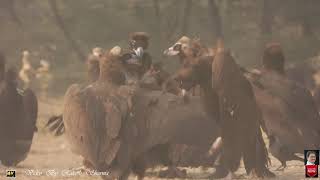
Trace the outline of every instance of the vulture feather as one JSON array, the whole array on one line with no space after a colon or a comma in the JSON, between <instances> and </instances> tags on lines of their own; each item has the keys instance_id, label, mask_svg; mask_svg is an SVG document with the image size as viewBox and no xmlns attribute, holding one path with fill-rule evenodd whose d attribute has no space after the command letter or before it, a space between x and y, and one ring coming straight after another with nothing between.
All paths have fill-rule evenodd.
<instances>
[{"instance_id":1,"label":"vulture feather","mask_svg":"<svg viewBox=\"0 0 320 180\"><path fill-rule=\"evenodd\" d=\"M0 143L3 145L0 150L0 159L2 163L7 166L11 166L16 165L27 157L29 151L32 143L34 132L37 132L36 123L38 108L37 99L34 93L29 89L23 90L17 89L17 72L13 69L8 69L4 74L3 72L5 68L4 58L0 58L1 63L0 64L0 70L0 74L5 76L0 78Z\"/></svg>"},{"instance_id":2,"label":"vulture feather","mask_svg":"<svg viewBox=\"0 0 320 180\"><path fill-rule=\"evenodd\" d=\"M123 74L118 63L120 63L118 56L109 53L106 59L102 60L100 66L100 75L99 80L91 84L84 86L75 84L68 88L64 100L63 123L65 127L66 136L71 146L73 152L80 155L95 168L99 170L110 170L112 177L125 179L131 170L143 176L146 167L141 165L147 163L143 159L152 159L163 152L160 147L170 144L181 144L192 145L209 149L210 145L217 137L217 127L215 121L208 117L200 105L201 102L199 97L192 97L190 103L186 103L178 96L160 91L152 91L134 86L128 86L124 85ZM130 105L128 99L131 99L132 105Z\"/></svg>"}]
</instances>

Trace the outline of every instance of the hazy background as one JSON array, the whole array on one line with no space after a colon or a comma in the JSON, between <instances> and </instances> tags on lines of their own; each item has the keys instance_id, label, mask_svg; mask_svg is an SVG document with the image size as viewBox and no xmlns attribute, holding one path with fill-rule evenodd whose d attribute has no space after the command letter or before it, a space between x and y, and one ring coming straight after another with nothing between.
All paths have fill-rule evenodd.
<instances>
[{"instance_id":1,"label":"hazy background","mask_svg":"<svg viewBox=\"0 0 320 180\"><path fill-rule=\"evenodd\" d=\"M118 45L127 49L128 33L135 31L147 31L151 36L149 49L155 61L162 60L162 51L183 35L199 38L208 46L213 46L217 37L223 37L227 46L233 50L239 64L247 66L258 65L262 48L266 42L276 41L282 44L289 62L300 61L318 55L320 40L320 0L314 0L0 0L0 50L5 52L10 64L20 68L21 52L26 49L32 52L32 62L36 68L41 58L45 59L51 62L55 79L51 91L62 94L70 83L81 80L84 76L84 69L83 60L94 46L100 46L106 49ZM167 61L166 68L173 70L177 63Z\"/></svg>"}]
</instances>

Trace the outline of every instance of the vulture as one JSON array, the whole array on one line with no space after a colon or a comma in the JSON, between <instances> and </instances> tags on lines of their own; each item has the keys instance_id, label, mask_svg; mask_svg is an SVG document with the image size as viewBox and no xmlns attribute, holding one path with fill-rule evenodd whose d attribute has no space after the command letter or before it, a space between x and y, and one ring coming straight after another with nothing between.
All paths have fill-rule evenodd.
<instances>
[{"instance_id":1,"label":"vulture","mask_svg":"<svg viewBox=\"0 0 320 180\"><path fill-rule=\"evenodd\" d=\"M267 150L265 146L260 128L262 125L261 118L261 113L256 103L252 88L248 80L242 75L239 67L235 62L233 58L227 50L220 48L212 56L205 54L199 56L195 54L187 57L183 59L182 66L177 72L174 79L181 82L183 88L188 90L198 84L199 84L202 90L204 106L207 112L212 113L219 112L219 117L218 121L221 133L222 143L220 163L213 177L216 178L222 178L228 176L232 176L239 166L241 158L243 158L245 167L247 173L253 176L264 177L274 177L275 175L267 169L269 160ZM171 50L170 48L163 53L170 55ZM197 52L193 48L189 48L191 52ZM196 43L197 47L201 44ZM176 53L172 53L174 56Z\"/></svg>"},{"instance_id":2,"label":"vulture","mask_svg":"<svg viewBox=\"0 0 320 180\"><path fill-rule=\"evenodd\" d=\"M30 150L33 138L34 132L37 132L36 124L38 109L37 98L31 89L27 89L23 90L17 88L18 75L16 71L12 68L6 68L4 55L0 54L0 141L1 145L0 152L0 160L3 165L8 166L15 166L21 161L25 160Z\"/></svg>"},{"instance_id":3,"label":"vulture","mask_svg":"<svg viewBox=\"0 0 320 180\"><path fill-rule=\"evenodd\" d=\"M267 45L262 60L263 68L260 70L255 70L251 72L244 72L254 87L254 92L259 106L262 112L265 126L264 129L269 138L269 149L272 155L278 159L282 165L277 169L280 170L286 168L286 161L295 160L303 161L303 159L294 154L298 153L302 153L304 149L320 149L320 125L320 117L315 103L309 91L300 84L286 77L284 67L284 57L280 45L272 43L272 44Z\"/></svg>"},{"instance_id":4,"label":"vulture","mask_svg":"<svg viewBox=\"0 0 320 180\"><path fill-rule=\"evenodd\" d=\"M73 152L82 156L87 167L95 169L99 171L110 171L109 176L103 179L126 179L132 170L140 179L144 177L145 168L152 166L154 160L157 164L170 165L168 161L168 147L173 144L184 144L209 149L210 146L218 136L219 129L214 119L208 117L204 110L200 107L201 100L197 97L191 97L189 102L185 101L180 97L170 93L164 93L161 91L152 91L135 86L125 84L126 80L123 70L123 62L120 55L121 48L117 47L110 50L108 54L100 60L100 72L99 79L95 82L84 86L76 84L70 86L65 94L63 116L63 124L65 127L65 133ZM161 155L167 158L160 159Z\"/></svg>"}]
</instances>

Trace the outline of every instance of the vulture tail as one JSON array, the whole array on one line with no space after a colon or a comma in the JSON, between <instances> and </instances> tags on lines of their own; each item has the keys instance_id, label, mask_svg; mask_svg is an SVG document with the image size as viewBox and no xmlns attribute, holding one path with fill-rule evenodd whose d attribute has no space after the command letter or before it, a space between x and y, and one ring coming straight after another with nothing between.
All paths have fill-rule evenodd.
<instances>
[{"instance_id":1,"label":"vulture tail","mask_svg":"<svg viewBox=\"0 0 320 180\"><path fill-rule=\"evenodd\" d=\"M59 136L63 134L65 130L64 126L63 117L62 115L57 115L59 116L53 116L50 118L49 119L46 125L46 128L48 128L50 132L54 133L55 136Z\"/></svg>"}]
</instances>

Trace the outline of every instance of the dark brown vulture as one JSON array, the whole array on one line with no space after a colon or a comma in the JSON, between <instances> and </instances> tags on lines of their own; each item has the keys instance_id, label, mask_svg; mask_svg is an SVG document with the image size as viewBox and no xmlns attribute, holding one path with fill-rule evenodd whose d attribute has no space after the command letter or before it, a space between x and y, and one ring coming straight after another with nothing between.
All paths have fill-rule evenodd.
<instances>
[{"instance_id":1,"label":"dark brown vulture","mask_svg":"<svg viewBox=\"0 0 320 180\"><path fill-rule=\"evenodd\" d=\"M263 67L261 71L255 69L254 73L247 73L246 75L254 87L255 96L259 106L262 111L265 124L264 130L265 130L270 140L269 147L271 154L277 158L282 164L278 169L286 168L286 161L293 160L299 160L303 161L303 159L295 155L295 153L302 153L302 149L316 149L320 148L320 125L320 118L315 104L309 91L301 85L287 78L284 73L284 57L281 48L278 44L272 44L267 46L263 56Z\"/></svg>"},{"instance_id":2,"label":"dark brown vulture","mask_svg":"<svg viewBox=\"0 0 320 180\"><path fill-rule=\"evenodd\" d=\"M167 157L166 146L173 144L182 144L191 145L208 149L213 141L217 138L218 130L215 121L208 117L200 105L200 99L196 97L191 97L190 103L186 103L178 96L160 91L152 91L134 86L126 86L120 58L117 50L112 49L107 56L100 61L100 76L98 81L89 85L85 86L74 84L66 91L63 115L64 124L66 131L66 136L71 146L72 151L80 155L85 159L86 165L101 171L110 171L109 176L102 178L109 179L119 178L126 180L131 170L142 178L146 167L150 166L150 162L163 153ZM158 164L171 165L164 161L166 158L161 160Z\"/></svg>"},{"instance_id":3,"label":"dark brown vulture","mask_svg":"<svg viewBox=\"0 0 320 180\"><path fill-rule=\"evenodd\" d=\"M260 128L261 124L261 113L256 103L251 85L242 74L242 73L230 54L227 50L220 49L213 57L205 56L189 59L189 61L182 63L185 65L176 73L176 79L182 82L182 87L188 89L194 86L195 84L199 84L203 90L204 101L209 112L216 108L220 108L220 116L219 123L221 127L222 145L220 163L213 177L220 178L230 175L238 169L242 157L243 157L245 168L248 174L261 177L274 177L275 175L267 169L268 161L269 160L267 150L265 146ZM218 97L219 102L217 105L217 99L211 97ZM210 102L214 104L210 106Z\"/></svg>"},{"instance_id":4,"label":"dark brown vulture","mask_svg":"<svg viewBox=\"0 0 320 180\"><path fill-rule=\"evenodd\" d=\"M0 55L0 143L2 144L0 150L0 159L1 163L7 166L14 166L25 159L29 152L32 142L34 133L37 129L36 126L37 112L38 110L37 99L34 93L29 89L23 90L17 89L17 74L15 70L10 68L5 72L5 60L3 56L4 55Z\"/></svg>"}]
</instances>

